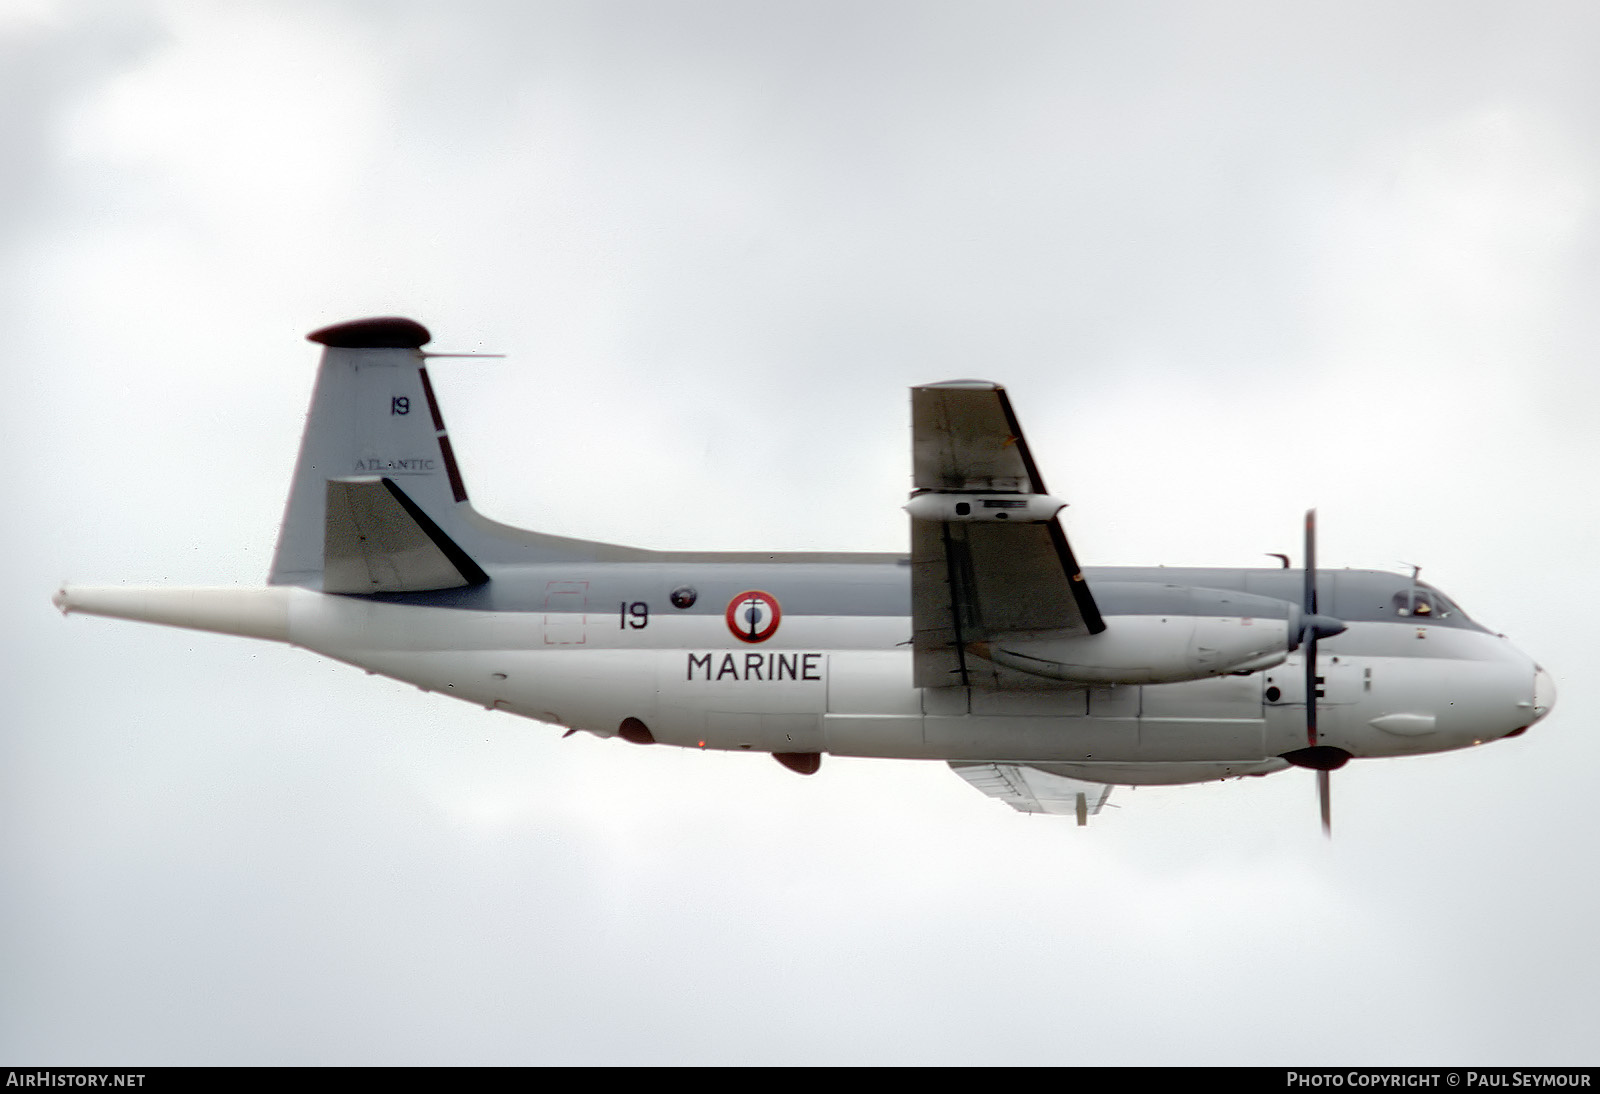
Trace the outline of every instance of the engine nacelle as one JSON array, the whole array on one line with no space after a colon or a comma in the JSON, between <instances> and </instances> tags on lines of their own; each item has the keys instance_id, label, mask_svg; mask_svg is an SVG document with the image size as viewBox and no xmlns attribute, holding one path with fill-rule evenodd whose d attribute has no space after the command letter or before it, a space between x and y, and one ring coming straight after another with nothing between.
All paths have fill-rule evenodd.
<instances>
[{"instance_id":1,"label":"engine nacelle","mask_svg":"<svg viewBox=\"0 0 1600 1094\"><path fill-rule=\"evenodd\" d=\"M1041 635L998 636L968 645L971 652L1000 665L1040 677L1087 685L1171 683L1263 669L1282 663L1298 642L1299 610L1284 601L1251 594L1167 585L1143 587L1120 597L1116 586L1096 587L1105 608L1106 628L1101 634L1064 637ZM1165 614L1142 608L1135 614L1121 614L1116 611L1116 600L1162 602L1169 608Z\"/></svg>"},{"instance_id":2,"label":"engine nacelle","mask_svg":"<svg viewBox=\"0 0 1600 1094\"><path fill-rule=\"evenodd\" d=\"M978 493L929 491L915 495L904 508L915 519L932 521L973 522L1003 521L1037 523L1049 520L1067 504L1049 495L1020 493Z\"/></svg>"}]
</instances>

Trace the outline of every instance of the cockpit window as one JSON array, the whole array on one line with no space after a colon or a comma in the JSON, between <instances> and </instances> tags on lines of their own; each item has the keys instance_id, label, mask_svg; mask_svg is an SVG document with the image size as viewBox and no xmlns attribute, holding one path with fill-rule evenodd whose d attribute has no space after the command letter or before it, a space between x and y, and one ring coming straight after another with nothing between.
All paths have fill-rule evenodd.
<instances>
[{"instance_id":1,"label":"cockpit window","mask_svg":"<svg viewBox=\"0 0 1600 1094\"><path fill-rule=\"evenodd\" d=\"M1450 601L1435 590L1419 584L1401 591L1394 596L1392 601L1395 612L1398 616L1422 619L1441 619L1461 616L1460 610Z\"/></svg>"},{"instance_id":2,"label":"cockpit window","mask_svg":"<svg viewBox=\"0 0 1600 1094\"><path fill-rule=\"evenodd\" d=\"M1420 588L1398 592L1392 600L1397 615L1404 617L1419 617L1430 618L1435 614L1432 599L1426 591Z\"/></svg>"}]
</instances>

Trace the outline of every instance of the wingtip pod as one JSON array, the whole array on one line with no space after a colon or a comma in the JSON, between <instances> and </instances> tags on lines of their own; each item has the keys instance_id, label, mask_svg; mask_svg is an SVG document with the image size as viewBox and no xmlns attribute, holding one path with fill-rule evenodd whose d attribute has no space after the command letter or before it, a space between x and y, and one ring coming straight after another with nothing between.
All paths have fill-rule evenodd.
<instances>
[{"instance_id":1,"label":"wingtip pod","mask_svg":"<svg viewBox=\"0 0 1600 1094\"><path fill-rule=\"evenodd\" d=\"M280 641L289 641L289 589L284 587L240 588L83 587L64 585L52 596L52 603L65 615L80 613L181 627L190 629Z\"/></svg>"},{"instance_id":2,"label":"wingtip pod","mask_svg":"<svg viewBox=\"0 0 1600 1094\"><path fill-rule=\"evenodd\" d=\"M419 349L431 340L431 334L423 325L411 319L400 317L374 317L335 324L321 328L307 335L308 340L325 346L337 348L400 348Z\"/></svg>"}]
</instances>

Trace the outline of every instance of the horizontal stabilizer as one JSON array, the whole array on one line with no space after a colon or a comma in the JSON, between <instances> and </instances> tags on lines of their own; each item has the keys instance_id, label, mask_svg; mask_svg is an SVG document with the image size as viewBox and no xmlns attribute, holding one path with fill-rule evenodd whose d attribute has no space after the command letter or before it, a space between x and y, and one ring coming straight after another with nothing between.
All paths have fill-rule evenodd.
<instances>
[{"instance_id":1,"label":"horizontal stabilizer","mask_svg":"<svg viewBox=\"0 0 1600 1094\"><path fill-rule=\"evenodd\" d=\"M324 550L323 592L334 593L420 592L484 584L489 576L404 493L390 478L371 476L327 480Z\"/></svg>"}]
</instances>

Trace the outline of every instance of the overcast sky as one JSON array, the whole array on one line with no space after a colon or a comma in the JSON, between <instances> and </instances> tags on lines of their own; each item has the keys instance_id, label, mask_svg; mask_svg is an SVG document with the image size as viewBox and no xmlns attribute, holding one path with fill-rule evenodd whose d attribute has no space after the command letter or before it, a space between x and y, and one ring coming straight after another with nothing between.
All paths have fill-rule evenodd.
<instances>
[{"instance_id":1,"label":"overcast sky","mask_svg":"<svg viewBox=\"0 0 1600 1094\"><path fill-rule=\"evenodd\" d=\"M8 714L0 738L0 1060L34 1063L1597 1063L1595 663L1600 144L1600 10L1586 3L507 3L0 0L0 303L10 464L0 585ZM1443 756L1355 763L1333 776L1336 840L1322 840L1309 772L1198 787L1119 790L1091 827L1012 813L936 764L832 759L806 780L761 757L640 748L482 711L272 644L54 613L56 582L260 583L269 561L317 358L305 331L373 313L411 315L434 330L434 350L505 352L505 360L436 362L432 372L475 505L493 518L550 532L659 548L904 550L909 384L974 375L1005 382L1084 564L1256 565L1297 546L1300 511L1320 506L1323 565L1398 569L1406 562L1553 671L1557 712L1522 738Z\"/></svg>"}]
</instances>

